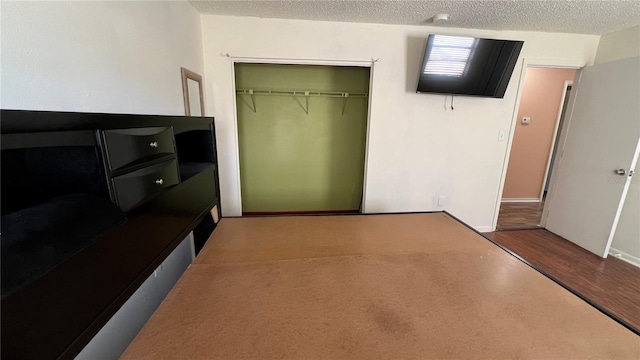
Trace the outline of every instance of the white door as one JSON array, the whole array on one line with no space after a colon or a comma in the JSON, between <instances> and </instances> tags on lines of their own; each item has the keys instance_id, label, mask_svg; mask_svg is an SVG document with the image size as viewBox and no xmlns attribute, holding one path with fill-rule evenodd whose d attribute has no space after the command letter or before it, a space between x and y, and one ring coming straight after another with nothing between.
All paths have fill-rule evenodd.
<instances>
[{"instance_id":1,"label":"white door","mask_svg":"<svg viewBox=\"0 0 640 360\"><path fill-rule=\"evenodd\" d=\"M559 161L554 170L557 174L551 186L546 212L547 217L545 228L602 257L607 256L631 179L629 169L634 169L640 144L640 57L586 67L582 70L574 90L573 106L566 127L566 139ZM616 174L617 169L622 169L625 174Z\"/></svg>"}]
</instances>

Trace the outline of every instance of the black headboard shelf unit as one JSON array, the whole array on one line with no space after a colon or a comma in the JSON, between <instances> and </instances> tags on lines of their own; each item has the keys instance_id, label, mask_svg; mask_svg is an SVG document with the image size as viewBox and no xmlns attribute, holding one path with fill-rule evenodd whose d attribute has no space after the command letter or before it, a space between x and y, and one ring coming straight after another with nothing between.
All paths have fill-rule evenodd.
<instances>
[{"instance_id":1,"label":"black headboard shelf unit","mask_svg":"<svg viewBox=\"0 0 640 360\"><path fill-rule=\"evenodd\" d=\"M3 359L40 359L73 358L192 230L205 242L212 228L212 208L221 218L214 118L198 117L1 110L2 182L2 252L1 349Z\"/></svg>"}]
</instances>

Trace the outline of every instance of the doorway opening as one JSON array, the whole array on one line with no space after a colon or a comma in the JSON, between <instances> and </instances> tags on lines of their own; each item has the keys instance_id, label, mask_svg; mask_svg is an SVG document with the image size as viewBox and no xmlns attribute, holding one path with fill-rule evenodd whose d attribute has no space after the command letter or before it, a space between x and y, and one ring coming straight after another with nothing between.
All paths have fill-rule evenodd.
<instances>
[{"instance_id":1,"label":"doorway opening","mask_svg":"<svg viewBox=\"0 0 640 360\"><path fill-rule=\"evenodd\" d=\"M518 110L514 134L497 222L496 230L539 229L554 162L555 162L569 98L577 69L540 67L530 66L525 69L524 83L522 89L522 95Z\"/></svg>"},{"instance_id":2,"label":"doorway opening","mask_svg":"<svg viewBox=\"0 0 640 360\"><path fill-rule=\"evenodd\" d=\"M235 79L241 194L243 215L320 214L331 213L357 213L362 212L369 99L370 68L357 66L302 65L252 63L235 63Z\"/></svg>"}]
</instances>

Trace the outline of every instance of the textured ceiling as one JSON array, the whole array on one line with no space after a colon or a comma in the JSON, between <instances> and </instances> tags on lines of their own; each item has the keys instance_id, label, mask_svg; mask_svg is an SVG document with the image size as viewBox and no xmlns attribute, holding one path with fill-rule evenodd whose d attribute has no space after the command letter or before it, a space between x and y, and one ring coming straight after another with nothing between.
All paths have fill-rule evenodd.
<instances>
[{"instance_id":1,"label":"textured ceiling","mask_svg":"<svg viewBox=\"0 0 640 360\"><path fill-rule=\"evenodd\" d=\"M367 0L353 1L334 0L330 1L293 1L247 0L225 1L208 0L210 1L190 1L201 13L268 18L297 19L351 22L420 25L432 25L430 18L439 13L450 13L450 20L447 24L438 26L495 30L514 30L594 34L602 34L631 27L640 24L640 0L628 1L588 1L584 0L554 1L537 0L537 1L498 0L492 1L481 0L453 1L371 1Z\"/></svg>"}]
</instances>

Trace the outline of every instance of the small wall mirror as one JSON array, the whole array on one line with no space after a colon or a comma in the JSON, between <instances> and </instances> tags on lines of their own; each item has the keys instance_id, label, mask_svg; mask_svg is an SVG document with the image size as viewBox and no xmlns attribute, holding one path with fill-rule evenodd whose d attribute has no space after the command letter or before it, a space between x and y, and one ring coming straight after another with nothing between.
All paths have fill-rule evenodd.
<instances>
[{"instance_id":1,"label":"small wall mirror","mask_svg":"<svg viewBox=\"0 0 640 360\"><path fill-rule=\"evenodd\" d=\"M202 76L195 73L185 68L181 68L182 80L183 95L185 111L185 115L190 116L204 116L204 101L202 80Z\"/></svg>"}]
</instances>

